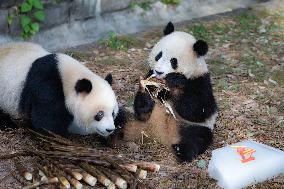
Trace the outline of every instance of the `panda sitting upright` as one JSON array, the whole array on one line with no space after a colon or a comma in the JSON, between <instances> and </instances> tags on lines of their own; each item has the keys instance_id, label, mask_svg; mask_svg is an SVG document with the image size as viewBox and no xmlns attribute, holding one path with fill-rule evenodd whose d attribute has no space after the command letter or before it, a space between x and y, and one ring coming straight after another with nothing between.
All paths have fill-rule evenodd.
<instances>
[{"instance_id":1,"label":"panda sitting upright","mask_svg":"<svg viewBox=\"0 0 284 189\"><path fill-rule=\"evenodd\" d=\"M119 111L118 105L115 94L111 87L112 79L111 74L104 79L95 74L82 64L76 60L67 55L59 53L51 53L36 44L30 43L10 43L0 46L0 114L4 114L15 119L23 119L29 121L33 128L39 129L43 128L61 135L66 136L71 133L84 135L96 133L104 137L106 137L113 133L116 127L125 121L122 111ZM0 118L8 117L0 115Z\"/></svg>"},{"instance_id":2,"label":"panda sitting upright","mask_svg":"<svg viewBox=\"0 0 284 189\"><path fill-rule=\"evenodd\" d=\"M149 57L150 70L147 77L154 74L158 80L165 80L166 84L170 90L167 94L161 92L160 96L163 95L165 99L171 106L177 118L176 119L166 111L165 107L158 101L152 99L148 92L140 88L135 97L134 105L135 119L126 124L124 135L126 140L136 140L140 138L143 130L147 135L172 148L177 156L180 160L190 162L199 154L203 153L208 147L212 141L213 137L213 131L217 115L217 106L213 95L209 72L203 56L207 53L208 49L207 43L202 40L197 40L191 35L187 33L174 31L174 26L170 21L164 30L165 35L153 48Z\"/></svg>"}]
</instances>

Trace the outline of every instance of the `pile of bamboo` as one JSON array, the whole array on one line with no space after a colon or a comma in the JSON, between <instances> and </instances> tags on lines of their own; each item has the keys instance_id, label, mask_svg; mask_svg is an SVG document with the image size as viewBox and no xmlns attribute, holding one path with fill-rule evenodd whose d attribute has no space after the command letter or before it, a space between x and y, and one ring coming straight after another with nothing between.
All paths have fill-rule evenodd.
<instances>
[{"instance_id":1,"label":"pile of bamboo","mask_svg":"<svg viewBox=\"0 0 284 189\"><path fill-rule=\"evenodd\" d=\"M93 148L87 148L71 142L71 141L49 132L49 135L43 135L34 131L30 131L37 140L40 146L35 149L28 149L22 152L0 156L1 159L17 158L21 156L34 156L39 158L39 159L32 169L36 170L31 174L23 164L19 163L16 166L18 174L14 171L12 175L18 180L26 185L23 189L30 189L45 185L53 185L62 188L74 188L78 189L83 188L83 184L91 186L99 185L111 189L117 188L121 189L132 188L147 188L142 182L146 177L148 172L159 172L160 166L154 163L144 162L136 163L130 160L119 158L117 156L104 153Z\"/></svg>"}]
</instances>

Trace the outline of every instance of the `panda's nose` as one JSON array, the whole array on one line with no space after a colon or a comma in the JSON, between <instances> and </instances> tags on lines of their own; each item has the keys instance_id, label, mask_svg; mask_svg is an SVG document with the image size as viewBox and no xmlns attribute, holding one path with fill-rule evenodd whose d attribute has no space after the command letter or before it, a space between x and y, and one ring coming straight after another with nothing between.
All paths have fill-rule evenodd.
<instances>
[{"instance_id":1,"label":"panda's nose","mask_svg":"<svg viewBox=\"0 0 284 189\"><path fill-rule=\"evenodd\" d=\"M110 133L114 131L114 129L106 129L106 131Z\"/></svg>"},{"instance_id":2,"label":"panda's nose","mask_svg":"<svg viewBox=\"0 0 284 189\"><path fill-rule=\"evenodd\" d=\"M165 72L160 72L155 70L155 71L157 75L161 75Z\"/></svg>"}]
</instances>

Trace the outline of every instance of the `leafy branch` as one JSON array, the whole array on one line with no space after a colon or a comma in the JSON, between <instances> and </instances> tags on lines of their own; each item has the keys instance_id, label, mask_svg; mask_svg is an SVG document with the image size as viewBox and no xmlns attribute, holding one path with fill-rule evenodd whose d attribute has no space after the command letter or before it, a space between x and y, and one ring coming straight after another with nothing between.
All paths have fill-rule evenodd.
<instances>
[{"instance_id":1,"label":"leafy branch","mask_svg":"<svg viewBox=\"0 0 284 189\"><path fill-rule=\"evenodd\" d=\"M43 6L42 0L26 0L19 5L18 6L19 14L18 14L20 18L20 23L22 31L21 34L22 38L26 39L29 38L39 31L40 27L39 23L43 22L45 19L44 7ZM11 25L15 16L14 14L10 14L12 15L8 15L7 20L8 25Z\"/></svg>"}]
</instances>

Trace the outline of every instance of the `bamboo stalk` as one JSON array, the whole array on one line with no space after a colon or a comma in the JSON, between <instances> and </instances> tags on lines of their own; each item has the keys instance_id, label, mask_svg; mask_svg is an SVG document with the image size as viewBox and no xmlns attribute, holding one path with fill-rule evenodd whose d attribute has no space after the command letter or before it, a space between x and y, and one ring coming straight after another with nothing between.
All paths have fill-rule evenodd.
<instances>
[{"instance_id":1,"label":"bamboo stalk","mask_svg":"<svg viewBox=\"0 0 284 189\"><path fill-rule=\"evenodd\" d=\"M22 188L23 189L31 189L36 188L43 185L55 184L59 182L57 181L59 181L57 177L52 177L54 178L48 178L47 180L41 181L36 182L30 185L28 185Z\"/></svg>"},{"instance_id":2,"label":"bamboo stalk","mask_svg":"<svg viewBox=\"0 0 284 189\"><path fill-rule=\"evenodd\" d=\"M25 151L21 152L19 152L8 154L2 155L0 156L0 160L12 159L12 158L24 156L30 156L33 154L30 154Z\"/></svg>"},{"instance_id":3,"label":"bamboo stalk","mask_svg":"<svg viewBox=\"0 0 284 189\"><path fill-rule=\"evenodd\" d=\"M139 168L152 172L158 172L160 169L160 165L154 163L146 162L141 162L136 164Z\"/></svg>"},{"instance_id":4,"label":"bamboo stalk","mask_svg":"<svg viewBox=\"0 0 284 189\"><path fill-rule=\"evenodd\" d=\"M104 186L108 186L111 182L104 174L93 166L87 163L83 162L79 164L81 165L80 166L86 171L92 175L97 178L98 182L99 182Z\"/></svg>"},{"instance_id":5,"label":"bamboo stalk","mask_svg":"<svg viewBox=\"0 0 284 189\"><path fill-rule=\"evenodd\" d=\"M106 168L102 167L99 167L100 170L113 182L114 182L115 185L120 189L126 189L127 187L127 182L115 173Z\"/></svg>"},{"instance_id":6,"label":"bamboo stalk","mask_svg":"<svg viewBox=\"0 0 284 189\"><path fill-rule=\"evenodd\" d=\"M79 181L74 178L68 177L68 179L72 186L76 189L82 189L83 187L83 186Z\"/></svg>"},{"instance_id":7,"label":"bamboo stalk","mask_svg":"<svg viewBox=\"0 0 284 189\"><path fill-rule=\"evenodd\" d=\"M16 162L16 168L20 174L22 176L28 181L32 181L33 177L32 173L29 172L26 168L20 161L19 159L17 164Z\"/></svg>"},{"instance_id":8,"label":"bamboo stalk","mask_svg":"<svg viewBox=\"0 0 284 189\"><path fill-rule=\"evenodd\" d=\"M146 179L147 175L147 171L143 170L144 169L140 169L136 172L138 173L138 178L143 180Z\"/></svg>"},{"instance_id":9,"label":"bamboo stalk","mask_svg":"<svg viewBox=\"0 0 284 189\"><path fill-rule=\"evenodd\" d=\"M131 172L135 173L137 170L137 165L133 164L127 164L123 165L119 165L124 168L130 172Z\"/></svg>"},{"instance_id":10,"label":"bamboo stalk","mask_svg":"<svg viewBox=\"0 0 284 189\"><path fill-rule=\"evenodd\" d=\"M82 171L84 172L81 173L83 177L83 179L87 184L91 186L95 186L97 182L97 179L91 175L86 172Z\"/></svg>"},{"instance_id":11,"label":"bamboo stalk","mask_svg":"<svg viewBox=\"0 0 284 189\"><path fill-rule=\"evenodd\" d=\"M71 186L69 182L66 178L67 177L65 177L61 175L59 176L58 177L58 178L62 185L66 187L67 189L71 188Z\"/></svg>"},{"instance_id":12,"label":"bamboo stalk","mask_svg":"<svg viewBox=\"0 0 284 189\"><path fill-rule=\"evenodd\" d=\"M112 183L106 187L108 188L106 189L115 189L116 188L114 183Z\"/></svg>"}]
</instances>

